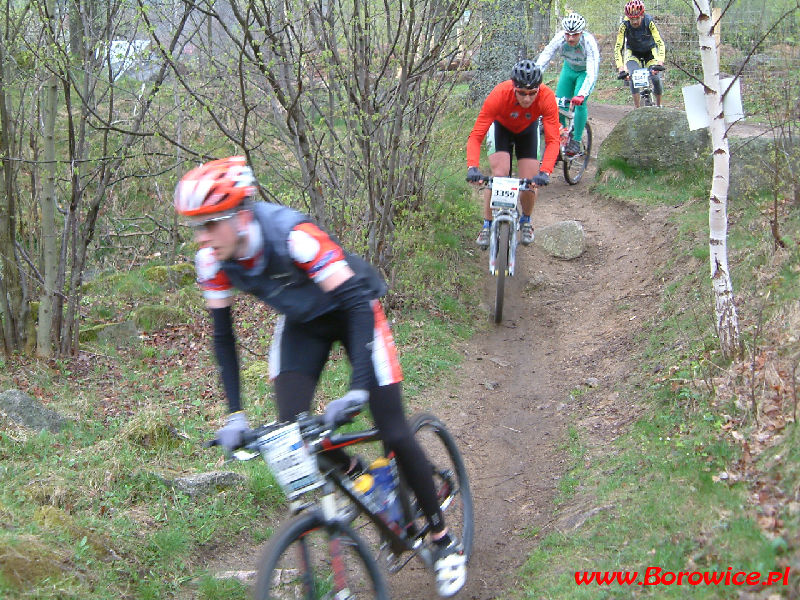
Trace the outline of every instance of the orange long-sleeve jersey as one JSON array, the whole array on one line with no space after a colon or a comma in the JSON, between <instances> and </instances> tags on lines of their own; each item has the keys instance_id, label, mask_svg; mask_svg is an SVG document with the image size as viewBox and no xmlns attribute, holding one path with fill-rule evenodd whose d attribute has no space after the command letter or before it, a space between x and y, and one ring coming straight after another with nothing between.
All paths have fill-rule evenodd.
<instances>
[{"instance_id":1,"label":"orange long-sleeve jersey","mask_svg":"<svg viewBox=\"0 0 800 600\"><path fill-rule=\"evenodd\" d=\"M495 86L484 102L467 141L467 165L477 167L480 163L480 145L492 123L496 121L514 133L520 133L536 121L538 117L542 117L545 141L545 148L540 167L540 171L550 174L554 168L559 149L559 131L558 108L553 90L542 84L534 101L530 107L523 109L517 101L512 80L507 80Z\"/></svg>"}]
</instances>

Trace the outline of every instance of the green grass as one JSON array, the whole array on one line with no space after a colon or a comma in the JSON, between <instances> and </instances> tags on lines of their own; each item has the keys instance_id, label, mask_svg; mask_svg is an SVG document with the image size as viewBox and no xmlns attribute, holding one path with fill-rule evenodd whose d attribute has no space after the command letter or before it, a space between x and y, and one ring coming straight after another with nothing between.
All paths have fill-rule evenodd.
<instances>
[{"instance_id":1,"label":"green grass","mask_svg":"<svg viewBox=\"0 0 800 600\"><path fill-rule=\"evenodd\" d=\"M732 414L744 434L755 426L751 416L735 405L736 396L723 403L713 392L712 376L722 374L729 364L719 359L712 324L708 258L707 207L702 191L710 183L701 172L675 178L657 173L631 173L623 167L615 167L610 176L594 185L597 192L641 207L674 206L669 217L675 226L674 254L661 273L665 283L655 317L640 339L640 372L619 392L642 410L641 416L610 447L590 448L591 438L572 425L564 451L572 458L559 487L559 503L578 495L592 506L606 507L576 531L565 534L549 527L535 533L536 547L521 572L523 590L512 597L560 599L603 598L740 598L741 586L623 586L577 586L575 571L638 571L642 577L649 566L673 572L690 571L783 571L787 552L797 552L796 544L781 538L770 538L757 526L758 506L752 504L752 490L746 478L720 478L721 473L737 471L742 449L727 432ZM766 345L768 332L782 339L797 329L800 313L797 303L800 292L800 251L796 245L776 251L769 230L769 198L760 197L732 206L728 247L743 336L750 344ZM775 480L782 489L796 489L800 481L796 428L790 426L787 436L759 462L763 480ZM781 228L790 239L800 231L800 214L784 210L781 214ZM797 512L783 510L787 531L796 531L800 521ZM800 354L795 332L787 347L777 346L778 355ZM759 311L765 332L755 339Z\"/></svg>"}]
</instances>

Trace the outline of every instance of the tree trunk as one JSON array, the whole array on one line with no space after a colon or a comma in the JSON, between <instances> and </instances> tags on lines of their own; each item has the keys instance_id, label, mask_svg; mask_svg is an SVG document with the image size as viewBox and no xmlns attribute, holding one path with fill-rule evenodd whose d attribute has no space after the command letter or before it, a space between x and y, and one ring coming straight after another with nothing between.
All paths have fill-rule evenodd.
<instances>
[{"instance_id":1,"label":"tree trunk","mask_svg":"<svg viewBox=\"0 0 800 600\"><path fill-rule=\"evenodd\" d=\"M0 320L2 320L3 348L6 354L20 347L20 333L24 325L19 319L22 306L23 293L15 247L16 231L16 209L15 170L9 157L16 156L12 132L14 126L9 115L7 90L9 86L6 54L7 50L6 46L7 40L4 32L0 37L0 151L2 158L3 196L0 200ZM7 32L8 28L4 23L3 30ZM6 20L10 18L9 14L5 15Z\"/></svg>"},{"instance_id":2,"label":"tree trunk","mask_svg":"<svg viewBox=\"0 0 800 600\"><path fill-rule=\"evenodd\" d=\"M43 271L44 283L40 298L37 331L37 354L42 357L49 357L52 353L54 310L56 304L54 300L59 255L57 241L55 217L56 207L56 177L55 128L58 103L58 81L55 75L51 74L48 79L44 103L44 138L45 178L41 200L41 224ZM54 1L48 0L47 10L54 33L55 22Z\"/></svg>"},{"instance_id":3,"label":"tree trunk","mask_svg":"<svg viewBox=\"0 0 800 600\"><path fill-rule=\"evenodd\" d=\"M715 299L716 328L722 353L727 358L734 358L740 354L739 328L727 257L727 200L729 184L729 148L723 111L723 99L720 87L719 59L714 33L716 24L711 15L710 0L694 0L693 5L697 28L703 69L703 80L707 110L710 117L710 129L713 157L713 176L709 199L710 259L711 277Z\"/></svg>"}]
</instances>

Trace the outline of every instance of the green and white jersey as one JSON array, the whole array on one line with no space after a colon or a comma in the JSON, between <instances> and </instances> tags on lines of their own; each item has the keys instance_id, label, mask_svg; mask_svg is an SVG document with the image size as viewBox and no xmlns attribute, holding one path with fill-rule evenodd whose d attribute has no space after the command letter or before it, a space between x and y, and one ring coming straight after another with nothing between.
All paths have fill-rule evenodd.
<instances>
[{"instance_id":1,"label":"green and white jersey","mask_svg":"<svg viewBox=\"0 0 800 600\"><path fill-rule=\"evenodd\" d=\"M575 71L586 71L587 75L580 89L576 95L588 96L595 84L599 73L600 54L598 45L593 35L587 31L583 32L577 46L570 46L566 41L563 29L555 35L540 54L534 63L544 71L555 55L559 51L565 62Z\"/></svg>"}]
</instances>

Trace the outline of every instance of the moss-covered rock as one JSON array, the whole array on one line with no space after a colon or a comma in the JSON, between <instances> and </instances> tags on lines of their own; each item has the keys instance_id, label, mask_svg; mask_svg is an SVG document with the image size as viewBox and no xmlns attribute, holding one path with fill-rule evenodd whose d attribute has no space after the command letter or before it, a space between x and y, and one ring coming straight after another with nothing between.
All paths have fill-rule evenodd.
<instances>
[{"instance_id":1,"label":"moss-covered rock","mask_svg":"<svg viewBox=\"0 0 800 600\"><path fill-rule=\"evenodd\" d=\"M156 331L162 329L168 325L172 324L188 322L189 318L186 312L182 309L174 306L154 305L143 305L136 309L133 314L133 321L138 329L142 331Z\"/></svg>"},{"instance_id":2,"label":"moss-covered rock","mask_svg":"<svg viewBox=\"0 0 800 600\"><path fill-rule=\"evenodd\" d=\"M87 544L100 556L105 556L111 553L111 540L108 535L80 525L76 523L72 515L57 507L47 505L37 508L34 514L34 521L43 528L53 531L66 533L74 540L79 542L85 538Z\"/></svg>"},{"instance_id":3,"label":"moss-covered rock","mask_svg":"<svg viewBox=\"0 0 800 600\"><path fill-rule=\"evenodd\" d=\"M205 303L202 295L198 287L194 285L183 287L174 294L174 305L182 308L191 313L195 313L203 310L205 306Z\"/></svg>"},{"instance_id":4,"label":"moss-covered rock","mask_svg":"<svg viewBox=\"0 0 800 600\"><path fill-rule=\"evenodd\" d=\"M663 171L697 165L699 161L711 161L708 129L690 131L685 111L668 108L644 107L629 112L622 118L600 146L598 153L598 163L601 170L608 165L618 164L621 159L630 167Z\"/></svg>"},{"instance_id":5,"label":"moss-covered rock","mask_svg":"<svg viewBox=\"0 0 800 600\"><path fill-rule=\"evenodd\" d=\"M178 287L182 287L194 283L195 279L195 269L193 264L186 262L168 266L162 265L150 267L144 270L144 277L153 282L163 286L174 283Z\"/></svg>"},{"instance_id":6,"label":"moss-covered rock","mask_svg":"<svg viewBox=\"0 0 800 600\"><path fill-rule=\"evenodd\" d=\"M100 342L112 344L124 344L134 342L139 340L139 331L136 325L133 321L123 321L123 322L100 324L80 329L79 340L81 343L94 342Z\"/></svg>"},{"instance_id":7,"label":"moss-covered rock","mask_svg":"<svg viewBox=\"0 0 800 600\"><path fill-rule=\"evenodd\" d=\"M100 324L86 327L81 329L79 335L79 341L82 343L87 343L96 341L99 333L107 324Z\"/></svg>"},{"instance_id":8,"label":"moss-covered rock","mask_svg":"<svg viewBox=\"0 0 800 600\"><path fill-rule=\"evenodd\" d=\"M47 578L57 579L63 572L62 565L66 565L68 557L66 552L59 554L52 544L45 543L34 535L21 535L0 539L0 578L5 583L15 589L27 588Z\"/></svg>"},{"instance_id":9,"label":"moss-covered rock","mask_svg":"<svg viewBox=\"0 0 800 600\"><path fill-rule=\"evenodd\" d=\"M166 414L158 411L143 411L134 415L125 425L122 431L122 436L132 443L153 450L167 450L175 448L181 443L182 439L178 432L170 423Z\"/></svg>"}]
</instances>

